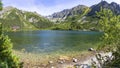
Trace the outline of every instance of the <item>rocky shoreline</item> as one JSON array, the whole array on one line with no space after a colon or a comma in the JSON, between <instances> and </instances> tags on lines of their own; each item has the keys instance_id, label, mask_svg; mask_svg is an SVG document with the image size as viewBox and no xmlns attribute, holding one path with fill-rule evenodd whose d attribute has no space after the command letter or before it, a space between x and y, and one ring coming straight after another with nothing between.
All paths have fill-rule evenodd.
<instances>
[{"instance_id":1,"label":"rocky shoreline","mask_svg":"<svg viewBox=\"0 0 120 68\"><path fill-rule=\"evenodd\" d=\"M63 63L59 63L55 65L53 64L51 64L47 67L42 67L45 68L91 68L92 67L92 63L95 62L96 63L96 67L98 68L102 68L99 61L96 57L96 55L92 55L90 56L89 56L84 59L79 59L75 58L71 60L71 62L66 63L68 62ZM113 56L112 55L112 53L110 52L106 53L102 52L98 54L101 54L102 57L108 56L109 57ZM112 61L112 58L111 59ZM75 59L76 59L76 60L75 61ZM106 58L106 60L107 60L107 59ZM104 62L103 61L103 63L104 63Z\"/></svg>"},{"instance_id":2,"label":"rocky shoreline","mask_svg":"<svg viewBox=\"0 0 120 68\"><path fill-rule=\"evenodd\" d=\"M92 68L90 67L94 64L91 63L97 63L95 65L96 67L100 67L100 64L97 58L96 57L97 54L99 54L103 57L107 56L111 57L112 55L112 53L110 52L107 53L103 52L96 52L96 51L92 49L87 49L90 51L81 53L80 52L78 56L71 57L66 55L66 56L61 55L59 58L55 57L57 58L50 59L47 61L45 62L47 63L42 62L42 60L40 59L37 59L38 56L36 54L36 58L35 61L31 61L34 59L30 58L31 57L29 54L29 58L27 55L27 58L21 58L21 61L24 62L24 68ZM46 59L44 57L42 59Z\"/></svg>"}]
</instances>

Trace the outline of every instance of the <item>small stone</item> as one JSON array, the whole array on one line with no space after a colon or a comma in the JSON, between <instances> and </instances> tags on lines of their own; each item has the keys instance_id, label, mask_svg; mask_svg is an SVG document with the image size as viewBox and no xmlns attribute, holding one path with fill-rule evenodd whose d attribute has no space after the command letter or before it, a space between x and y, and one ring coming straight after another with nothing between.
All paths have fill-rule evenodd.
<instances>
[{"instance_id":1,"label":"small stone","mask_svg":"<svg viewBox=\"0 0 120 68\"><path fill-rule=\"evenodd\" d=\"M78 68L82 65L79 64L75 64L74 67L76 68Z\"/></svg>"},{"instance_id":2,"label":"small stone","mask_svg":"<svg viewBox=\"0 0 120 68\"><path fill-rule=\"evenodd\" d=\"M87 64L82 64L81 63L80 68L92 68Z\"/></svg>"},{"instance_id":3,"label":"small stone","mask_svg":"<svg viewBox=\"0 0 120 68\"><path fill-rule=\"evenodd\" d=\"M63 64L65 62L61 60L59 61L58 62L58 63Z\"/></svg>"},{"instance_id":4,"label":"small stone","mask_svg":"<svg viewBox=\"0 0 120 68\"><path fill-rule=\"evenodd\" d=\"M71 59L67 56L61 56L60 55L59 60L69 60Z\"/></svg>"},{"instance_id":5,"label":"small stone","mask_svg":"<svg viewBox=\"0 0 120 68\"><path fill-rule=\"evenodd\" d=\"M46 66L48 65L46 64L41 64L41 66L45 67Z\"/></svg>"},{"instance_id":6,"label":"small stone","mask_svg":"<svg viewBox=\"0 0 120 68\"><path fill-rule=\"evenodd\" d=\"M94 51L94 49L93 48L89 48L88 51Z\"/></svg>"},{"instance_id":7,"label":"small stone","mask_svg":"<svg viewBox=\"0 0 120 68\"><path fill-rule=\"evenodd\" d=\"M47 63L52 64L53 64L53 61L50 61Z\"/></svg>"},{"instance_id":8,"label":"small stone","mask_svg":"<svg viewBox=\"0 0 120 68\"><path fill-rule=\"evenodd\" d=\"M77 63L78 60L75 58L73 58L73 62Z\"/></svg>"},{"instance_id":9,"label":"small stone","mask_svg":"<svg viewBox=\"0 0 120 68\"><path fill-rule=\"evenodd\" d=\"M52 66L51 68L56 68Z\"/></svg>"}]
</instances>

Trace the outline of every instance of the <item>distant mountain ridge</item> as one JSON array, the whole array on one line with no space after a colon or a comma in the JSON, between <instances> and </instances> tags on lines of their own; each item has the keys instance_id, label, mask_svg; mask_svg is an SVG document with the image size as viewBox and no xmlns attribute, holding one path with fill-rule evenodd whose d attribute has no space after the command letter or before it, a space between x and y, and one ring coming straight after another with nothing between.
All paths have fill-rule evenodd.
<instances>
[{"instance_id":1,"label":"distant mountain ridge","mask_svg":"<svg viewBox=\"0 0 120 68\"><path fill-rule=\"evenodd\" d=\"M50 20L56 23L57 23L57 27L56 25L53 29L57 29L68 30L90 30L90 31L92 30L97 31L95 30L99 31L100 29L99 23L98 22L99 18L97 17L96 16L96 12L99 12L101 8L104 8L112 10L114 14L119 15L120 13L120 5L114 2L110 3L106 2L107 1L103 1L99 3L91 6L92 7L88 7L83 5L79 5L70 9L66 9L60 12L55 13L47 17L50 19Z\"/></svg>"},{"instance_id":2,"label":"distant mountain ridge","mask_svg":"<svg viewBox=\"0 0 120 68\"><path fill-rule=\"evenodd\" d=\"M71 9L66 9L60 12L52 14L53 19L54 17L61 18L61 17L64 18L66 16L73 16L77 14L81 14L83 12L81 11L89 7L83 5L79 5Z\"/></svg>"},{"instance_id":3,"label":"distant mountain ridge","mask_svg":"<svg viewBox=\"0 0 120 68\"><path fill-rule=\"evenodd\" d=\"M91 9L91 10L88 14L89 16L94 15L97 13L95 12L99 12L102 6L103 9L104 8L109 9L113 11L113 13L118 14L120 14L120 5L114 2L113 2L109 4L108 2L104 1L103 1L99 3L90 7Z\"/></svg>"},{"instance_id":4,"label":"distant mountain ridge","mask_svg":"<svg viewBox=\"0 0 120 68\"><path fill-rule=\"evenodd\" d=\"M42 29L51 27L53 23L51 22L46 18L42 16L35 12L33 12L23 11L13 7L9 6L7 7L6 7L1 11L0 12L0 22L3 23L4 29L5 30L11 31L12 30L19 30L17 31L21 30L19 31L23 30L27 30Z\"/></svg>"},{"instance_id":5,"label":"distant mountain ridge","mask_svg":"<svg viewBox=\"0 0 120 68\"><path fill-rule=\"evenodd\" d=\"M70 9L64 9L63 11L55 13L46 17L44 17L35 12L33 12L23 11L16 8L10 6L8 7L3 8L2 12L1 10L0 13L0 22L3 23L4 29L5 30L9 31L14 30L16 31L27 30L46 29L56 29L73 30L77 30L75 29L82 30L99 30L98 21L99 20L96 16L96 12L99 12L102 6L102 8L110 9L112 10L114 14L119 15L120 13L120 5L114 2L110 3L106 2L107 1L103 1L97 4L93 5L90 7L83 5L79 5L74 7Z\"/></svg>"},{"instance_id":6,"label":"distant mountain ridge","mask_svg":"<svg viewBox=\"0 0 120 68\"><path fill-rule=\"evenodd\" d=\"M116 14L120 14L120 5L114 2L110 3L110 4L107 2L105 1L103 1L97 4L93 5L90 7L83 5L79 5L70 9L64 9L64 10L53 14L49 16L49 18L56 19L56 18L63 19L67 18L67 17L76 15L81 14L82 11L86 9L84 8L89 8L89 12L85 15L91 16L97 14L95 13L100 11L101 7L104 8L110 9Z\"/></svg>"},{"instance_id":7,"label":"distant mountain ridge","mask_svg":"<svg viewBox=\"0 0 120 68\"><path fill-rule=\"evenodd\" d=\"M73 16L78 14L82 14L84 11L89 9L90 8L84 5L79 5L70 9L64 9L63 11L55 13L49 16L48 17L48 18L62 20L63 18L63 20L67 18L69 16Z\"/></svg>"}]
</instances>

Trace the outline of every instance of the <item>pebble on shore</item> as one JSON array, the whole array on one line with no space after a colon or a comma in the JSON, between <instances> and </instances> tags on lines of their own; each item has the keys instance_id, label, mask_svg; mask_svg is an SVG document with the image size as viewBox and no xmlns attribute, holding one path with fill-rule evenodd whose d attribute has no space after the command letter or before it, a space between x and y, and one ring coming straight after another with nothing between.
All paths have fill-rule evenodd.
<instances>
[{"instance_id":1,"label":"pebble on shore","mask_svg":"<svg viewBox=\"0 0 120 68\"><path fill-rule=\"evenodd\" d=\"M48 61L49 64L53 64L53 61Z\"/></svg>"},{"instance_id":2,"label":"pebble on shore","mask_svg":"<svg viewBox=\"0 0 120 68\"><path fill-rule=\"evenodd\" d=\"M94 49L93 48L89 48L88 51L94 51Z\"/></svg>"},{"instance_id":3,"label":"pebble on shore","mask_svg":"<svg viewBox=\"0 0 120 68\"><path fill-rule=\"evenodd\" d=\"M73 57L73 62L77 63L78 61L78 59L74 58Z\"/></svg>"}]
</instances>

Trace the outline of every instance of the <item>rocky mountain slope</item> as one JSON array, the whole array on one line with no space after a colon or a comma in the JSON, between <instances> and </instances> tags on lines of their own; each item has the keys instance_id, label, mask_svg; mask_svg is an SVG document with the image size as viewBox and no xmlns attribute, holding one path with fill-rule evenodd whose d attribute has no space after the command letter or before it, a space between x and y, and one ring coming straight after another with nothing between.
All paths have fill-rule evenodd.
<instances>
[{"instance_id":1,"label":"rocky mountain slope","mask_svg":"<svg viewBox=\"0 0 120 68\"><path fill-rule=\"evenodd\" d=\"M57 29L74 30L99 30L98 20L99 20L96 16L96 12L99 12L102 6L102 8L104 8L112 10L114 14L119 15L120 13L120 5L114 2L110 3L105 2L107 1L103 1L90 7L88 7L84 5L79 5L70 9L64 9L63 11L55 13L51 15L47 16L47 18L44 17L40 15L35 12L31 12L23 11L13 7L9 7L11 6L5 8L1 11L0 12L0 22L3 23L4 29L5 30L9 31L10 30L16 31L17 30L26 30L43 29L47 29L45 28L53 29Z\"/></svg>"},{"instance_id":2,"label":"rocky mountain slope","mask_svg":"<svg viewBox=\"0 0 120 68\"><path fill-rule=\"evenodd\" d=\"M113 11L114 14L119 15L120 13L120 5L114 2L110 3L106 2L107 1L103 1L90 7L89 7L83 5L79 5L70 9L66 9L60 12L55 13L50 16L48 16L48 18L56 23L59 23L56 25L58 26L53 29L64 29L62 28L66 29L71 30L77 30L75 29L80 30L99 30L99 27L98 22L99 18L96 17L96 12L99 12L101 8L109 9Z\"/></svg>"},{"instance_id":3,"label":"rocky mountain slope","mask_svg":"<svg viewBox=\"0 0 120 68\"><path fill-rule=\"evenodd\" d=\"M109 4L108 2L104 1L103 1L99 3L90 7L91 9L91 10L88 14L89 16L94 15L97 13L95 12L99 12L102 6L103 9L104 8L109 9L113 11L113 13L118 14L120 14L120 5L114 2L113 2Z\"/></svg>"},{"instance_id":4,"label":"rocky mountain slope","mask_svg":"<svg viewBox=\"0 0 120 68\"><path fill-rule=\"evenodd\" d=\"M96 14L96 12L99 12L102 6L102 8L105 8L110 9L116 14L120 14L120 5L114 2L113 2L109 4L108 2L104 1L103 1L99 3L91 6L92 7L88 7L84 5L79 5L70 9L64 9L64 10L53 14L47 17L54 19L58 18L61 19L65 19L70 16L74 16L83 14L84 12L88 12L85 14L84 15L92 16Z\"/></svg>"},{"instance_id":5,"label":"rocky mountain slope","mask_svg":"<svg viewBox=\"0 0 120 68\"><path fill-rule=\"evenodd\" d=\"M89 11L89 7L88 7L84 5L79 5L70 9L66 9L60 12L55 13L47 17L51 19L52 19L56 21L56 20L60 20L64 21L66 18L70 16L81 15L85 12L88 12Z\"/></svg>"},{"instance_id":6,"label":"rocky mountain slope","mask_svg":"<svg viewBox=\"0 0 120 68\"><path fill-rule=\"evenodd\" d=\"M47 19L43 17L35 12L29 12L20 10L16 8L12 7L8 6L10 7L6 7L1 11L0 12L0 22L3 23L4 29L5 30L9 31L13 30L14 31L19 30L17 31L21 30L19 31L23 30L27 30L42 29L47 28L52 26L54 24Z\"/></svg>"}]
</instances>

